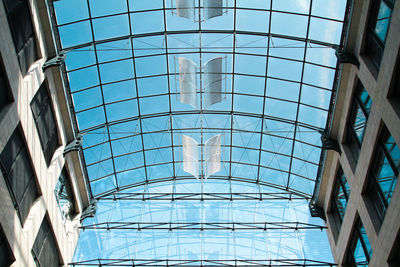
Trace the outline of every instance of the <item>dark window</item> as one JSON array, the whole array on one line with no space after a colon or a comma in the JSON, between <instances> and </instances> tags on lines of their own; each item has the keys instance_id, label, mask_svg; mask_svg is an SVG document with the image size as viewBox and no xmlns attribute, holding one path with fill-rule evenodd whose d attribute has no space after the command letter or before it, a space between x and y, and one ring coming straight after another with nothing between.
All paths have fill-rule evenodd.
<instances>
[{"instance_id":1,"label":"dark window","mask_svg":"<svg viewBox=\"0 0 400 267\"><path fill-rule=\"evenodd\" d=\"M335 214L339 220L340 224L343 220L347 204L350 192L350 188L347 182L347 180L341 168L339 168L338 172L337 170L335 185L334 189L332 205L332 209Z\"/></svg>"},{"instance_id":2,"label":"dark window","mask_svg":"<svg viewBox=\"0 0 400 267\"><path fill-rule=\"evenodd\" d=\"M44 81L30 104L32 109L33 115L39 135L42 147L45 157L47 165L49 165L53 155L58 146L58 138L57 127L56 122L54 116L51 99L50 99L46 81Z\"/></svg>"},{"instance_id":3,"label":"dark window","mask_svg":"<svg viewBox=\"0 0 400 267\"><path fill-rule=\"evenodd\" d=\"M349 262L354 266L368 266L369 261L372 254L372 249L366 233L365 229L360 220L358 220L355 227L351 240L349 257Z\"/></svg>"},{"instance_id":4,"label":"dark window","mask_svg":"<svg viewBox=\"0 0 400 267\"><path fill-rule=\"evenodd\" d=\"M400 234L398 234L393 245L392 250L390 253L388 261L390 267L391 266L400 266Z\"/></svg>"},{"instance_id":5,"label":"dark window","mask_svg":"<svg viewBox=\"0 0 400 267\"><path fill-rule=\"evenodd\" d=\"M369 195L380 218L383 222L383 219L391 199L394 188L399 174L400 160L400 150L386 128L383 130L378 142L376 151L374 157L372 169L370 174Z\"/></svg>"},{"instance_id":6,"label":"dark window","mask_svg":"<svg viewBox=\"0 0 400 267\"><path fill-rule=\"evenodd\" d=\"M12 102L11 92L8 81L6 72L1 57L0 58L0 111L7 105L11 102Z\"/></svg>"},{"instance_id":7,"label":"dark window","mask_svg":"<svg viewBox=\"0 0 400 267\"><path fill-rule=\"evenodd\" d=\"M386 40L387 34L390 24L393 8L395 0L373 0L372 3L368 28L366 44L366 52L370 57L375 66L379 69L381 61Z\"/></svg>"},{"instance_id":8,"label":"dark window","mask_svg":"<svg viewBox=\"0 0 400 267\"><path fill-rule=\"evenodd\" d=\"M18 57L22 73L25 75L32 63L36 61L38 57L36 45L36 40L33 26L30 11L29 5L27 0L3 0L14 44Z\"/></svg>"},{"instance_id":9,"label":"dark window","mask_svg":"<svg viewBox=\"0 0 400 267\"><path fill-rule=\"evenodd\" d=\"M38 195L35 176L31 163L29 155L22 136L18 127L17 127L13 134L12 134L0 156L0 165L16 209L22 224L24 223L31 207Z\"/></svg>"},{"instance_id":10,"label":"dark window","mask_svg":"<svg viewBox=\"0 0 400 267\"><path fill-rule=\"evenodd\" d=\"M361 82L358 82L356 90L353 99L352 108L349 120L348 131L348 142L350 146L353 155L356 160L358 159L361 148L363 137L364 139L365 130L370 110L372 103L372 101L367 92Z\"/></svg>"},{"instance_id":11,"label":"dark window","mask_svg":"<svg viewBox=\"0 0 400 267\"><path fill-rule=\"evenodd\" d=\"M59 259L59 255L55 238L47 218L45 217L42 222L37 236L33 245L32 252L35 262L38 267L59 267L60 263Z\"/></svg>"},{"instance_id":12,"label":"dark window","mask_svg":"<svg viewBox=\"0 0 400 267\"><path fill-rule=\"evenodd\" d=\"M4 233L1 227L0 228L0 266L5 267L9 266L14 262L14 258L12 254L12 252L10 248Z\"/></svg>"},{"instance_id":13,"label":"dark window","mask_svg":"<svg viewBox=\"0 0 400 267\"><path fill-rule=\"evenodd\" d=\"M400 54L398 59L396 67L393 74L394 78L394 81L393 86L391 90L391 96L389 97L393 96L397 98L397 101L400 101L400 65Z\"/></svg>"},{"instance_id":14,"label":"dark window","mask_svg":"<svg viewBox=\"0 0 400 267\"><path fill-rule=\"evenodd\" d=\"M62 214L63 218L71 219L71 218L75 212L75 207L74 203L75 203L70 183L70 179L68 173L65 168L64 168L61 173L57 183L54 191L58 205Z\"/></svg>"}]
</instances>

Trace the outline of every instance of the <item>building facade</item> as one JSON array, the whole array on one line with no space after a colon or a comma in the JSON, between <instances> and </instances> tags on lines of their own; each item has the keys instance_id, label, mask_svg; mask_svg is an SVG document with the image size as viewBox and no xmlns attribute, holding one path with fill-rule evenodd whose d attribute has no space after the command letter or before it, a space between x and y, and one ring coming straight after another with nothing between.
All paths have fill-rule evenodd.
<instances>
[{"instance_id":1,"label":"building facade","mask_svg":"<svg viewBox=\"0 0 400 267\"><path fill-rule=\"evenodd\" d=\"M356 57L348 63L344 62L331 131L331 138L337 140L341 153L332 151L328 152L319 194L319 202L327 214L328 233L332 250L337 263L342 266L399 266L400 216L400 187L398 183L400 152L400 124L399 93L400 1L378 0L376 1L354 1L345 51Z\"/></svg>"},{"instance_id":2,"label":"building facade","mask_svg":"<svg viewBox=\"0 0 400 267\"><path fill-rule=\"evenodd\" d=\"M90 196L85 180L79 152L69 150L65 148L77 138L65 93L62 74L57 65L48 67L48 62L58 55L50 21L47 0L1 0L0 5L0 151L0 266L43 266L66 265L71 262L78 239L82 213L89 204ZM400 168L400 33L400 1L390 0L355 0L352 7L345 52L350 57L344 58L329 137L338 141L340 152L328 150L319 188L318 203L325 211L329 240L335 260L339 266L400 266L400 187L397 180Z\"/></svg>"},{"instance_id":3,"label":"building facade","mask_svg":"<svg viewBox=\"0 0 400 267\"><path fill-rule=\"evenodd\" d=\"M75 138L66 104L62 81L58 67L43 68L46 61L52 58L56 54L48 17L46 1L0 1L0 104L0 164L1 168L0 181L0 266L57 266L71 261L78 238L78 228L82 211L88 202L82 170L77 152L64 153L66 145Z\"/></svg>"}]
</instances>

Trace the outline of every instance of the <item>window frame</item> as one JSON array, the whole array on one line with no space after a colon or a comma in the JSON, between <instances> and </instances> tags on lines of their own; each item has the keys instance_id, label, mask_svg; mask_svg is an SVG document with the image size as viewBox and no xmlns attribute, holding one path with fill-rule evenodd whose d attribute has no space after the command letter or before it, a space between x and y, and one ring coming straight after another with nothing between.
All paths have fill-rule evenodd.
<instances>
[{"instance_id":1,"label":"window frame","mask_svg":"<svg viewBox=\"0 0 400 267\"><path fill-rule=\"evenodd\" d=\"M18 125L10 136L3 150L0 154L0 168L2 173L9 192L10 196L12 200L22 227L23 226L31 208L32 208L33 204L37 199L41 195L40 188L37 181L37 177L33 166L32 161L27 145L22 129L20 125ZM14 170L15 165L19 157L23 157L23 154L26 154L26 160L29 164L32 174L28 182L22 195L22 201L29 187L30 183L34 183L35 188L36 192L31 205L28 209L28 214L24 215L21 210L21 204L17 197L15 192L17 188L13 188L12 183L10 179L10 175ZM13 160L10 166L10 170L7 171L2 159L2 155L9 144L14 135L15 134L19 135L22 145L19 150L16 156Z\"/></svg>"},{"instance_id":2,"label":"window frame","mask_svg":"<svg viewBox=\"0 0 400 267\"><path fill-rule=\"evenodd\" d=\"M54 192L60 212L64 220L69 219L67 220L72 220L73 217L77 214L76 205L76 200L74 192L71 185L71 179L68 171L66 167L64 166L57 181L56 187L54 190ZM71 204L71 206L68 213L64 215L63 209L60 205L60 196L62 195L63 187L66 191L66 192L68 200ZM57 188L59 184L60 182L61 184L60 188ZM63 179L63 181L60 180Z\"/></svg>"},{"instance_id":3,"label":"window frame","mask_svg":"<svg viewBox=\"0 0 400 267\"><path fill-rule=\"evenodd\" d=\"M49 219L48 218L47 214L46 214L43 219L33 245L31 250L31 254L35 262L37 267L48 267L47 262L43 263L44 262L40 262L40 258L43 247L46 242L55 242L49 247L55 248L55 252L57 256L58 260L58 262L57 266L60 266L62 263L62 259L60 256L60 250L58 246L57 240L56 238ZM41 237L42 235L43 228L45 225L47 229L44 236L43 243L39 244L35 244L40 241L38 241L38 237ZM34 250L38 245L40 248L39 255L36 254L38 253ZM47 265L42 265L45 264Z\"/></svg>"},{"instance_id":4,"label":"window frame","mask_svg":"<svg viewBox=\"0 0 400 267\"><path fill-rule=\"evenodd\" d=\"M8 0L3 0L3 3L8 23L14 46L18 59L21 72L22 72L23 76L27 73L30 67L33 63L39 59L39 52L37 40L37 36L34 23L30 5L28 0L20 0L16 3L10 8L6 2ZM32 33L28 36L25 36L26 33L21 31L17 32L17 29L14 29L15 25L13 22L13 16L19 19L22 17L26 18L26 22L31 24L24 24L25 28L31 28ZM24 43L19 45L22 47L18 47L17 35L22 35L22 41ZM29 56L29 52L32 53L28 59L27 56ZM23 57L24 61L22 63L21 60Z\"/></svg>"},{"instance_id":5,"label":"window frame","mask_svg":"<svg viewBox=\"0 0 400 267\"><path fill-rule=\"evenodd\" d=\"M385 160L387 160L390 167L393 172L392 181L390 188L393 189L388 193L391 195L396 185L398 178L400 170L400 166L396 168L396 165L394 161L386 147L387 141L391 138L393 138L387 128L384 126L379 136L377 145L374 152L373 157L373 163L371 169L369 173L368 192L368 196L372 201L374 209L382 223L390 203L391 198L387 199L379 182L377 177L380 173ZM399 148L394 141L393 146Z\"/></svg>"},{"instance_id":6,"label":"window frame","mask_svg":"<svg viewBox=\"0 0 400 267\"><path fill-rule=\"evenodd\" d=\"M333 190L331 202L331 210L334 214L334 215L338 222L339 222L338 226L339 230L340 228L344 218L347 205L351 190L346 177L341 167L340 165L336 173L335 180L334 188ZM342 192L342 193L346 201L346 204L343 211L343 216L339 211L338 202L341 202L337 199L339 199L339 194L341 188ZM346 189L346 185L348 186L348 190Z\"/></svg>"},{"instance_id":7,"label":"window frame","mask_svg":"<svg viewBox=\"0 0 400 267\"><path fill-rule=\"evenodd\" d=\"M356 86L356 88L354 92L352 101L351 106L351 111L348 119L347 128L347 132L346 141L350 148L352 154L355 160L357 161L359 157L361 150L363 140L365 135L365 131L367 126L369 115L372 104L372 100L363 84L358 79ZM362 136L361 142L359 139L355 128L356 121L359 111L361 111L365 118L365 121L363 125ZM362 92L366 92L368 98L364 102L361 98ZM367 106L369 103L369 108Z\"/></svg>"},{"instance_id":8,"label":"window frame","mask_svg":"<svg viewBox=\"0 0 400 267\"><path fill-rule=\"evenodd\" d=\"M386 42L387 35L390 28L391 20L394 7L395 0L371 0L371 4L369 14L367 25L365 45L365 51L375 68L379 70L383 55ZM383 41L377 35L375 31L376 25L377 24L380 7L382 2L389 8L391 9L391 13L390 18L385 36L385 40Z\"/></svg>"},{"instance_id":9,"label":"window frame","mask_svg":"<svg viewBox=\"0 0 400 267\"><path fill-rule=\"evenodd\" d=\"M7 251L7 254L4 254L8 256L8 263L5 264L10 265L15 262L15 258L6 235L0 223L0 239L4 240L3 241L3 244L5 244L5 251ZM1 261L0 263L1 265Z\"/></svg>"},{"instance_id":10,"label":"window frame","mask_svg":"<svg viewBox=\"0 0 400 267\"><path fill-rule=\"evenodd\" d=\"M400 75L397 74L400 73L400 52L396 61L395 67L394 67L392 76L393 78L391 82L391 84L389 88L388 97L389 99L393 99L397 102L400 103Z\"/></svg>"},{"instance_id":11,"label":"window frame","mask_svg":"<svg viewBox=\"0 0 400 267\"><path fill-rule=\"evenodd\" d=\"M353 227L353 231L351 235L351 241L348 250L347 258L347 262L351 264L351 266L358 266L354 254L356 251L358 242L360 241L362 251L367 261L367 265L369 263L373 253L371 244L370 243L369 239L364 226L360 218L357 218L356 222ZM366 238L366 240L363 238L362 229L364 230ZM371 251L370 253L368 250L368 246L370 247ZM365 267L365 264L360 265ZM367 240L368 244L367 246L366 242Z\"/></svg>"},{"instance_id":12,"label":"window frame","mask_svg":"<svg viewBox=\"0 0 400 267\"><path fill-rule=\"evenodd\" d=\"M49 166L53 157L55 152L60 145L59 140L59 133L58 124L56 118L50 91L46 80L44 80L35 94L30 103L30 105L33 117L39 137L42 149L45 159L47 166ZM50 111L54 122L54 127L53 134L49 136L47 144L44 144L44 137L45 139L44 133L41 132L39 125L39 118L43 120L42 113L48 107ZM38 114L36 114L34 106L36 102L36 98L40 96L43 92L39 90L45 90L46 102L44 103L39 103L40 109ZM55 145L52 148L52 141L55 141ZM43 124L46 125L46 123Z\"/></svg>"},{"instance_id":13,"label":"window frame","mask_svg":"<svg viewBox=\"0 0 400 267\"><path fill-rule=\"evenodd\" d=\"M13 97L11 88L8 77L4 62L0 53L0 90L2 90L1 77L1 75L3 75L4 83L4 96L6 97L0 97L0 99L6 99L6 101L4 101L4 105L2 102L0 105L0 112L2 112L10 103L14 102L14 98ZM0 93L0 96L3 96L3 93Z\"/></svg>"},{"instance_id":14,"label":"window frame","mask_svg":"<svg viewBox=\"0 0 400 267\"><path fill-rule=\"evenodd\" d=\"M389 266L399 266L400 264L400 231L397 235L392 247L391 252L390 251L387 263L388 261Z\"/></svg>"}]
</instances>

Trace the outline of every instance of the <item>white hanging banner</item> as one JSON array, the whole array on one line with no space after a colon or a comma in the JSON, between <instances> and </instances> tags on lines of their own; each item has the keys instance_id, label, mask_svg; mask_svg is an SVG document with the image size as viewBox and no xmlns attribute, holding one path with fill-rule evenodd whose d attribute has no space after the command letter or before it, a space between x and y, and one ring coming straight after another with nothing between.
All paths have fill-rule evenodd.
<instances>
[{"instance_id":1,"label":"white hanging banner","mask_svg":"<svg viewBox=\"0 0 400 267\"><path fill-rule=\"evenodd\" d=\"M204 8L204 20L206 20L214 17L221 16L223 13L223 0L203 0Z\"/></svg>"},{"instance_id":2,"label":"white hanging banner","mask_svg":"<svg viewBox=\"0 0 400 267\"><path fill-rule=\"evenodd\" d=\"M191 60L183 57L178 57L179 67L179 75L180 97L180 101L190 105L197 109L198 108L197 101L197 80L196 69L197 65Z\"/></svg>"},{"instance_id":3,"label":"white hanging banner","mask_svg":"<svg viewBox=\"0 0 400 267\"><path fill-rule=\"evenodd\" d=\"M199 177L198 156L198 143L192 138L186 135L182 135L183 158L183 170L188 173L192 174L194 176L198 179Z\"/></svg>"},{"instance_id":4,"label":"white hanging banner","mask_svg":"<svg viewBox=\"0 0 400 267\"><path fill-rule=\"evenodd\" d=\"M176 0L176 7L177 15L181 17L193 20L195 19L195 0Z\"/></svg>"},{"instance_id":5,"label":"white hanging banner","mask_svg":"<svg viewBox=\"0 0 400 267\"><path fill-rule=\"evenodd\" d=\"M206 141L205 146L205 178L206 179L211 175L221 170L221 135L216 135Z\"/></svg>"},{"instance_id":6,"label":"white hanging banner","mask_svg":"<svg viewBox=\"0 0 400 267\"><path fill-rule=\"evenodd\" d=\"M208 61L204 66L204 88L205 92L204 103L205 108L222 101L222 57L218 57Z\"/></svg>"}]
</instances>

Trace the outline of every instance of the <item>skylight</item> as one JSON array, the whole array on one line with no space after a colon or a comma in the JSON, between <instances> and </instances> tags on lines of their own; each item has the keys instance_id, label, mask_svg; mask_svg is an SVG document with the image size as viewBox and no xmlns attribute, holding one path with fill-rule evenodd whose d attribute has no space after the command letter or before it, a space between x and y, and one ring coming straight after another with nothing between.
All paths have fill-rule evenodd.
<instances>
[{"instance_id":1,"label":"skylight","mask_svg":"<svg viewBox=\"0 0 400 267\"><path fill-rule=\"evenodd\" d=\"M274 238L266 234L267 229L257 229L259 214L269 214L261 205L274 209L281 206L273 201L283 201L284 210L291 210L292 197L298 197L303 209L313 193L321 156L320 132L326 129L328 113L332 102L332 90L337 68L335 49L340 46L346 1L302 0L273 1L269 0L246 1L242 0L154 0L150 1L134 0L62 0L53 2L55 15L54 26L59 38L59 50L67 53L65 66L67 93L72 99L71 112L76 120L76 131L84 136L83 157L92 195L98 200L98 215L89 223L122 222L124 227L109 232L87 230L81 234L82 245L90 238L100 240L117 238L108 244L115 249L117 243L126 251L120 254L95 254L88 258L76 253L77 261L108 257L115 259L158 259L207 261L212 260L257 259L262 260L301 259L320 260L306 253L303 246L312 235L325 236L318 227L303 233L291 228L287 237L298 241L286 251L274 252L273 243L289 229L272 229ZM158 194L163 198L161 206L170 213L184 214L197 213L196 217L181 219L185 222L194 223L194 228L181 236L174 231L151 228L148 233L137 226L131 231L124 226L136 217L116 217L108 210L111 206L122 213L130 211L131 216L137 213L150 215L148 223L161 222L178 223L179 219L151 212L158 207L157 201L144 199ZM242 241L235 241L240 231L232 231L230 226L217 237L212 231L197 229L212 219L217 220L218 228L222 222L237 223L251 223L252 227ZM246 205L263 211L252 211L252 217L242 221L236 201L242 196L253 197ZM277 221L307 223L312 220L308 214L304 217L276 217ZM211 249L212 238L223 238L214 244L230 244L228 250ZM207 205L207 197L220 199L212 207ZM181 193L194 199L174 202ZM202 240L201 247L189 249L197 239ZM203 217L214 209L218 217ZM160 247L167 248L169 252L154 254ZM270 218L260 216L261 222L268 222ZM223 217L226 208L233 214ZM250 250L243 254L238 252L245 247ZM148 235L148 246L141 238ZM193 211L185 210L184 205L193 207ZM326 256L326 262L332 262L331 256ZM180 250L173 252L179 242Z\"/></svg>"}]
</instances>

